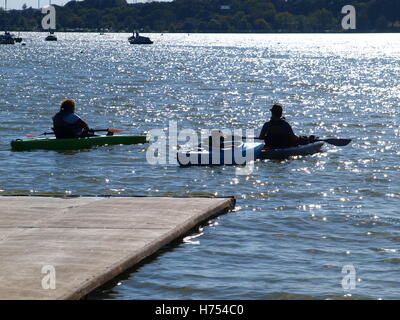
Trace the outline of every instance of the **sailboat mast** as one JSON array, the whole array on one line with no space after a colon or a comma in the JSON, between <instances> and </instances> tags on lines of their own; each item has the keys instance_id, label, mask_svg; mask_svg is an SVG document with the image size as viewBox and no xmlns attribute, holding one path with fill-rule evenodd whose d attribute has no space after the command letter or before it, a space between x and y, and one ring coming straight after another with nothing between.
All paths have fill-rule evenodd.
<instances>
[{"instance_id":1,"label":"sailboat mast","mask_svg":"<svg viewBox=\"0 0 400 320\"><path fill-rule=\"evenodd\" d=\"M5 12L7 12L7 0L5 0ZM6 28L5 33L7 33L7 30ZM7 28L7 26L5 27Z\"/></svg>"}]
</instances>

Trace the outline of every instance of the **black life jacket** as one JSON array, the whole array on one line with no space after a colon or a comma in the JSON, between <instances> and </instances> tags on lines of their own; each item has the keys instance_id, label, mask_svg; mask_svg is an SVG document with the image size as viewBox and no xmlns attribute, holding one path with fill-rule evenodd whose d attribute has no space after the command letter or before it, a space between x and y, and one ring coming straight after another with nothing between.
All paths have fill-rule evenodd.
<instances>
[{"instance_id":1,"label":"black life jacket","mask_svg":"<svg viewBox=\"0 0 400 320\"><path fill-rule=\"evenodd\" d=\"M283 119L275 120L271 119L268 124L268 129L266 133L265 140L267 147L275 147L277 148L282 147L288 147L293 146L293 133L289 124Z\"/></svg>"},{"instance_id":2,"label":"black life jacket","mask_svg":"<svg viewBox=\"0 0 400 320\"><path fill-rule=\"evenodd\" d=\"M53 118L53 130L57 139L74 138L78 137L77 136L77 131L80 128L76 126L77 125L67 123L64 119L64 118L70 114L70 112L64 111L59 111Z\"/></svg>"}]
</instances>

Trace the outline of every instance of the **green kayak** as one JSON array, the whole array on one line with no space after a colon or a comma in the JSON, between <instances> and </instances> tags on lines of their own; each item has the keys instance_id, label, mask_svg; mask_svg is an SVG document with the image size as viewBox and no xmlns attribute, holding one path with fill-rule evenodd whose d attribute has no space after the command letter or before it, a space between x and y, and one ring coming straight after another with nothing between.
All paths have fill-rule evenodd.
<instances>
[{"instance_id":1,"label":"green kayak","mask_svg":"<svg viewBox=\"0 0 400 320\"><path fill-rule=\"evenodd\" d=\"M84 149L96 146L115 145L129 145L149 142L146 135L114 135L112 136L99 136L83 138L69 139L46 138L23 140L19 139L11 141L11 149L17 151L25 151L38 149L55 150L71 150Z\"/></svg>"}]
</instances>

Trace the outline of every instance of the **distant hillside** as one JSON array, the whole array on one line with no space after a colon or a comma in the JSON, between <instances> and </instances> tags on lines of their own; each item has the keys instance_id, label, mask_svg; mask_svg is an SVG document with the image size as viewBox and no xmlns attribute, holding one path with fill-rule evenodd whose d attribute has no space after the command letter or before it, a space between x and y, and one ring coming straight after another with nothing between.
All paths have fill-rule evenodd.
<instances>
[{"instance_id":1,"label":"distant hillside","mask_svg":"<svg viewBox=\"0 0 400 320\"><path fill-rule=\"evenodd\" d=\"M126 0L86 0L81 2L70 1L63 7L57 6L57 31L70 30L93 31L101 29L108 29L114 31L131 31L135 29L142 29L148 32L341 32L342 6L350 4L357 8L357 32L400 32L400 0L360 0L356 1L346 0L176 0L172 2L158 2L135 4L127 4ZM26 8L22 10L14 10L6 12L0 8L0 30L41 30L41 20L43 16L37 9Z\"/></svg>"}]
</instances>

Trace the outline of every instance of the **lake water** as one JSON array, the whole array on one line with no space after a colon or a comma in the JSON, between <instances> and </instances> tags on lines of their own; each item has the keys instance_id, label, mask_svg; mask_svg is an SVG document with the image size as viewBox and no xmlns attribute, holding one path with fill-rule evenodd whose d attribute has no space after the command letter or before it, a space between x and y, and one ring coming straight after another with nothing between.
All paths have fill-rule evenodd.
<instances>
[{"instance_id":1,"label":"lake water","mask_svg":"<svg viewBox=\"0 0 400 320\"><path fill-rule=\"evenodd\" d=\"M400 176L399 151L400 34L301 35L201 34L152 34L153 46L132 46L127 41L128 34L58 34L59 42L45 43L43 33L23 33L27 46L0 46L0 195L20 194L75 195L236 196L238 205L234 211L216 218L187 238L121 277L111 285L93 294L93 298L118 299L272 299L295 298L325 299L346 298L399 299L400 275ZM146 162L146 145L102 147L78 152L57 152L51 151L11 152L9 142L30 133L40 133L51 128L51 116L58 110L60 101L68 96L77 100L79 114L94 127L122 128L127 133L143 133L156 128L166 129L171 121L176 121L180 129L238 128L259 130L268 117L270 105L278 101L285 105L285 115L297 134L354 138L349 146L341 148L325 145L321 154L289 160L256 162L254 173L247 176L236 176L235 167L203 167L181 168L173 164L151 165ZM346 291L342 286L344 265L354 271L355 288Z\"/></svg>"}]
</instances>

